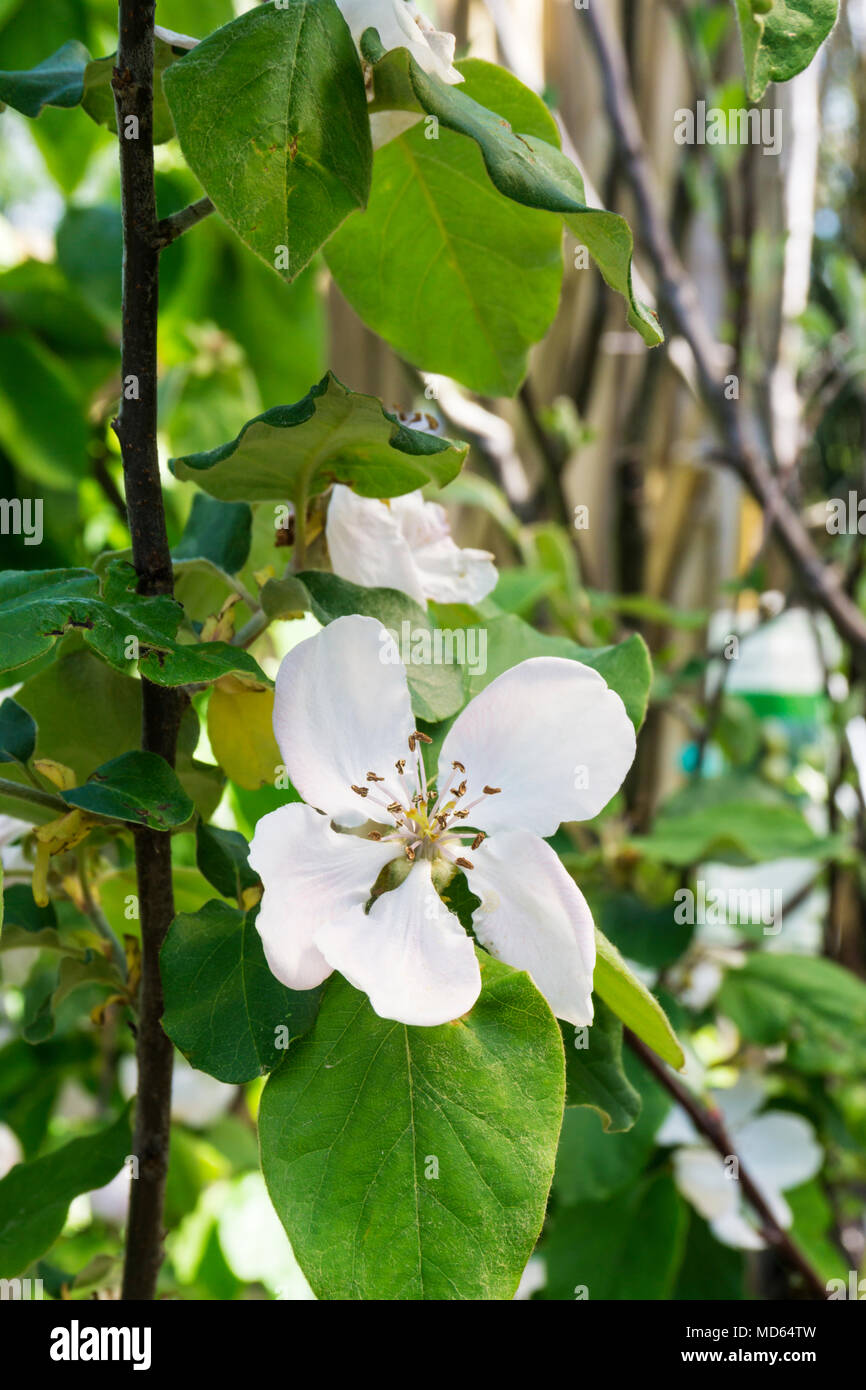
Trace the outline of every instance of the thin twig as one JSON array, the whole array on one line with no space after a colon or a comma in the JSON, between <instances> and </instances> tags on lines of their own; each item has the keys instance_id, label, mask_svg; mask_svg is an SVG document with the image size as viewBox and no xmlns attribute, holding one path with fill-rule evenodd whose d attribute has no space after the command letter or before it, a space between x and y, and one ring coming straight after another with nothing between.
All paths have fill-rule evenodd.
<instances>
[{"instance_id":1,"label":"thin twig","mask_svg":"<svg viewBox=\"0 0 866 1390\"><path fill-rule=\"evenodd\" d=\"M841 636L866 655L866 619L846 593L835 571L823 562L800 517L784 495L765 459L747 443L736 399L728 399L719 348L708 328L695 286L681 262L659 207L622 47L600 5L576 12L579 23L587 23L598 57L606 101L620 153L623 170L634 195L644 242L657 272L661 297L693 354L701 393L725 444L718 457L738 475L764 510L766 523L773 529L805 588L830 617Z\"/></svg>"},{"instance_id":2,"label":"thin twig","mask_svg":"<svg viewBox=\"0 0 866 1390\"><path fill-rule=\"evenodd\" d=\"M58 815L68 814L73 808L58 797L39 788L18 783L5 778L0 778L0 795L19 799L53 811Z\"/></svg>"},{"instance_id":3,"label":"thin twig","mask_svg":"<svg viewBox=\"0 0 866 1390\"><path fill-rule=\"evenodd\" d=\"M215 211L214 203L205 196L181 210L164 218L157 224L156 243L157 249L162 250L191 228Z\"/></svg>"},{"instance_id":4,"label":"thin twig","mask_svg":"<svg viewBox=\"0 0 866 1390\"><path fill-rule=\"evenodd\" d=\"M826 1285L805 1255L778 1222L763 1195L737 1155L719 1113L702 1104L650 1049L627 1028L623 1030L625 1041L662 1086L685 1111L695 1127L724 1159L737 1158L737 1174L743 1193L761 1220L761 1235L787 1265L802 1276L813 1298L824 1300L828 1297Z\"/></svg>"},{"instance_id":5,"label":"thin twig","mask_svg":"<svg viewBox=\"0 0 866 1390\"><path fill-rule=\"evenodd\" d=\"M113 959L122 975L126 974L126 961L123 948L95 897L90 881L87 865L87 848L83 843L79 848L77 854L78 874L84 912L100 935L110 944Z\"/></svg>"},{"instance_id":6,"label":"thin twig","mask_svg":"<svg viewBox=\"0 0 866 1390\"><path fill-rule=\"evenodd\" d=\"M200 43L200 39L178 33L162 26L154 25L154 36L174 48L192 49Z\"/></svg>"}]
</instances>

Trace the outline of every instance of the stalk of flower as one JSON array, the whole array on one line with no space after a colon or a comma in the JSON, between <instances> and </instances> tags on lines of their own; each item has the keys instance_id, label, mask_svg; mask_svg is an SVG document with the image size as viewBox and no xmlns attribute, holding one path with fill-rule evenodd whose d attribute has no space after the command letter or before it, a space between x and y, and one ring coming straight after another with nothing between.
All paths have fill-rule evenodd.
<instances>
[{"instance_id":1,"label":"stalk of flower","mask_svg":"<svg viewBox=\"0 0 866 1390\"><path fill-rule=\"evenodd\" d=\"M458 1018L472 1007L481 989L480 971L473 942L440 895L459 870L480 902L471 922L477 942L504 962L529 972L558 1016L580 1026L591 1022L594 931L589 906L545 839L564 821L592 818L618 790L635 754L635 734L621 700L594 670L563 658L533 658L501 674L468 704L444 738L435 779L428 777L422 754L430 738L415 728L404 667L385 629L371 617L343 617L287 654L276 682L274 729L289 776L308 805L290 804L260 819L249 856L265 887L257 924L271 971L292 989L312 989L336 969L368 996L377 1014L405 1023L432 1026Z\"/></svg>"}]
</instances>

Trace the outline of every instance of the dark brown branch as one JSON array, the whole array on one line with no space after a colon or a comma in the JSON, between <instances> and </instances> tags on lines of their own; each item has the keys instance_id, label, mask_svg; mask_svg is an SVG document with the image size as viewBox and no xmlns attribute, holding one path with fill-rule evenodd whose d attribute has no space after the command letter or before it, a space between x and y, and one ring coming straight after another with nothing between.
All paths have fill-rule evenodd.
<instances>
[{"instance_id":1,"label":"dark brown branch","mask_svg":"<svg viewBox=\"0 0 866 1390\"><path fill-rule=\"evenodd\" d=\"M114 427L121 445L127 510L139 593L171 595L173 581L157 455L157 350L158 260L153 148L154 0L120 0L118 57L113 77L119 141L124 244L122 349L122 403ZM138 1083L134 1144L139 1176L132 1182L122 1296L126 1300L153 1299L162 1258L164 1192L168 1163L173 1046L161 1028L163 1002L158 953L174 914L170 835L141 828L135 833L137 879L142 941L142 974L137 1041ZM142 747L174 764L177 732L183 708L182 696L142 679Z\"/></svg>"},{"instance_id":2,"label":"dark brown branch","mask_svg":"<svg viewBox=\"0 0 866 1390\"><path fill-rule=\"evenodd\" d=\"M783 1262L802 1277L813 1299L827 1300L826 1285L804 1254L778 1222L761 1192L739 1158L718 1112L710 1109L701 1104L670 1069L645 1044L626 1028L624 1032L625 1041L662 1086L685 1111L693 1124L724 1160L736 1156L738 1179L744 1195L761 1220L761 1235Z\"/></svg>"},{"instance_id":3,"label":"dark brown branch","mask_svg":"<svg viewBox=\"0 0 866 1390\"><path fill-rule=\"evenodd\" d=\"M830 617L841 636L866 655L866 618L847 594L836 572L823 562L796 510L785 497L764 457L746 440L737 401L726 398L725 374L719 363L719 350L706 322L694 284L681 263L660 210L622 48L600 4L576 12L579 23L587 23L595 47L604 85L605 99L618 145L623 170L635 197L643 240L657 271L660 294L677 328L691 347L702 397L714 419L724 445L717 457L735 472L762 507L767 525L773 530L808 594Z\"/></svg>"}]
</instances>

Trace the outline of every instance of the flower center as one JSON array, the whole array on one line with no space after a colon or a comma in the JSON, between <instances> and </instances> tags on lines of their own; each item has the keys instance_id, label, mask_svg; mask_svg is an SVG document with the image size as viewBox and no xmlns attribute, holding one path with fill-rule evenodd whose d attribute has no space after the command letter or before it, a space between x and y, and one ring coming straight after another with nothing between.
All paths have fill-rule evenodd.
<instances>
[{"instance_id":1,"label":"flower center","mask_svg":"<svg viewBox=\"0 0 866 1390\"><path fill-rule=\"evenodd\" d=\"M443 858L463 868L474 868L473 864L463 853L468 841L470 850L476 850L485 838L485 833L466 824L473 809L488 797L499 793L502 788L485 785L481 794L469 802L465 801L469 780L464 764L455 760L446 785L437 792L433 782L428 782L423 760L423 745L432 743L430 736L415 730L407 740L412 759L400 758L394 765L394 773L386 776L373 771L367 771L364 786L352 785L352 791L386 810L394 822L394 831L385 835L378 831L371 832L367 838L399 845L410 863L418 857L430 859Z\"/></svg>"}]
</instances>

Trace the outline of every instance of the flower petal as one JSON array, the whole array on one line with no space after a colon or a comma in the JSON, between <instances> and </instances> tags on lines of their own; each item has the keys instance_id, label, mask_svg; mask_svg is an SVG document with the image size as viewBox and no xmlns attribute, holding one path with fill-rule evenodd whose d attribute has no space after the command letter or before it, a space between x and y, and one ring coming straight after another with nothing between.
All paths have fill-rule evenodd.
<instances>
[{"instance_id":1,"label":"flower petal","mask_svg":"<svg viewBox=\"0 0 866 1390\"><path fill-rule=\"evenodd\" d=\"M822 1168L823 1152L816 1140L813 1128L805 1118L792 1112L768 1111L747 1123L735 1133L734 1143L744 1165L767 1196L798 1186L813 1177Z\"/></svg>"},{"instance_id":2,"label":"flower petal","mask_svg":"<svg viewBox=\"0 0 866 1390\"><path fill-rule=\"evenodd\" d=\"M732 1177L728 1177L723 1160L716 1152L702 1145L677 1149L673 1158L674 1169L677 1185L681 1191L703 1217L708 1220L716 1220L736 1213L739 1207L738 1182Z\"/></svg>"},{"instance_id":3,"label":"flower petal","mask_svg":"<svg viewBox=\"0 0 866 1390\"><path fill-rule=\"evenodd\" d=\"M310 989L321 983L333 969L314 945L314 933L323 923L356 912L363 921L363 910L381 868L395 856L396 846L332 831L327 818L305 805L293 802L259 819L250 848L250 864L262 879L264 890L256 923L270 969L281 982L293 989Z\"/></svg>"},{"instance_id":4,"label":"flower petal","mask_svg":"<svg viewBox=\"0 0 866 1390\"><path fill-rule=\"evenodd\" d=\"M340 618L287 653L277 674L273 729L292 783L304 799L344 826L358 826L370 818L383 822L393 818L380 805L403 791L393 765L398 758L407 756L407 741L414 728L405 670L393 639L376 619L353 615ZM373 788L365 801L351 790L353 785ZM386 778L384 784L367 784L368 771ZM413 781L407 790L410 796L417 790Z\"/></svg>"},{"instance_id":5,"label":"flower petal","mask_svg":"<svg viewBox=\"0 0 866 1390\"><path fill-rule=\"evenodd\" d=\"M333 967L341 972L352 985L368 994L373 1009L381 1017L411 1025L433 1026L445 1023L469 1012L481 989L480 971L472 942L453 913L448 910L433 886L429 861L416 861L401 886L378 897L366 917L353 913L341 920L334 917L316 931L315 944Z\"/></svg>"},{"instance_id":6,"label":"flower petal","mask_svg":"<svg viewBox=\"0 0 866 1390\"><path fill-rule=\"evenodd\" d=\"M561 822L594 817L619 789L635 755L635 731L621 700L597 672L579 662L562 658L544 657L527 660L499 675L461 712L445 739L439 760L440 789L447 784L441 779L454 776L451 763L456 760L466 768L467 791L463 803L468 806L489 785L502 789L498 795L486 797L471 813L470 823L491 833L514 828L528 829L545 838L553 834Z\"/></svg>"},{"instance_id":7,"label":"flower petal","mask_svg":"<svg viewBox=\"0 0 866 1390\"><path fill-rule=\"evenodd\" d=\"M594 925L586 900L553 851L544 841L527 831L505 831L484 842L472 855L473 869L465 871L471 891L482 900L472 919L477 940L495 957L516 968L527 971L558 1017L581 1027L593 1021L592 984L595 959Z\"/></svg>"},{"instance_id":8,"label":"flower petal","mask_svg":"<svg viewBox=\"0 0 866 1390\"><path fill-rule=\"evenodd\" d=\"M757 1230L750 1222L742 1205L739 1209L728 1212L710 1222L711 1229L721 1244L737 1249L757 1251L765 1248L765 1242Z\"/></svg>"},{"instance_id":9,"label":"flower petal","mask_svg":"<svg viewBox=\"0 0 866 1390\"><path fill-rule=\"evenodd\" d=\"M385 50L406 47L423 70L450 84L460 83L465 79L453 66L456 39L452 35L438 31L426 17L420 13L412 0L339 0L339 7L358 47L363 33L368 27L376 28Z\"/></svg>"},{"instance_id":10,"label":"flower petal","mask_svg":"<svg viewBox=\"0 0 866 1390\"><path fill-rule=\"evenodd\" d=\"M412 551L416 568L426 597L441 603L478 603L496 586L498 576L492 554L481 550L460 548L452 538L445 510L438 504L424 501L422 494L416 493L392 500L392 506L397 505L401 527Z\"/></svg>"},{"instance_id":11,"label":"flower petal","mask_svg":"<svg viewBox=\"0 0 866 1390\"><path fill-rule=\"evenodd\" d=\"M426 598L414 560L411 546L400 525L400 513L395 504L403 499L394 499L390 505L376 499L361 498L346 486L334 485L329 503L326 525L326 536L332 568L342 578L366 587L387 587L399 589L425 607Z\"/></svg>"},{"instance_id":12,"label":"flower petal","mask_svg":"<svg viewBox=\"0 0 866 1390\"><path fill-rule=\"evenodd\" d=\"M680 1105L674 1105L668 1112L655 1136L656 1145L663 1146L695 1145L700 1142L700 1137L686 1111Z\"/></svg>"},{"instance_id":13,"label":"flower petal","mask_svg":"<svg viewBox=\"0 0 866 1390\"><path fill-rule=\"evenodd\" d=\"M743 1070L738 1077L734 1085L724 1089L713 1089L710 1094L713 1102L721 1112L727 1130L732 1133L736 1132L760 1111L766 1097L767 1089L766 1081L756 1072Z\"/></svg>"}]
</instances>

